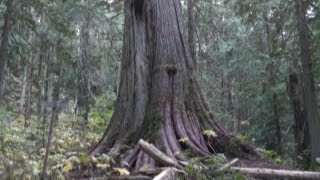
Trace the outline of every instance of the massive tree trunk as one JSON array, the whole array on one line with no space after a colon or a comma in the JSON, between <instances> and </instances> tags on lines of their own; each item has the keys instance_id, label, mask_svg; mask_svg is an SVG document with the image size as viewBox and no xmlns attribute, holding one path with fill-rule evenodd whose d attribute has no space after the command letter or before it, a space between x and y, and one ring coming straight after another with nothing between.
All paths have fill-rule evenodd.
<instances>
[{"instance_id":1,"label":"massive tree trunk","mask_svg":"<svg viewBox=\"0 0 320 180\"><path fill-rule=\"evenodd\" d=\"M100 143L91 151L91 155L107 152L122 153L124 145L131 146L135 144L142 138L153 144L169 156L179 160L187 159L182 152L186 149L191 149L196 155L207 156L217 152L224 152L229 155L247 156L254 153L251 148L241 143L222 127L210 110L201 92L194 74L194 68L190 52L183 32L180 0L126 0L125 5L125 25L123 55L122 59L120 87L114 113L109 125ZM155 161L137 147L127 152L123 160L128 163L128 168L137 171L144 165L152 167L156 165Z\"/></svg>"},{"instance_id":2,"label":"massive tree trunk","mask_svg":"<svg viewBox=\"0 0 320 180\"><path fill-rule=\"evenodd\" d=\"M7 10L3 27L2 37L0 49L0 106L1 106L3 98L3 87L5 70L6 62L8 61L8 57L9 39L9 35L12 19L11 21L13 10L13 0L7 0Z\"/></svg>"},{"instance_id":3,"label":"massive tree trunk","mask_svg":"<svg viewBox=\"0 0 320 180\"><path fill-rule=\"evenodd\" d=\"M300 45L301 50L302 72L302 76L304 95L304 105L306 113L306 117L308 122L310 136L311 152L313 159L320 157L320 122L319 115L317 109L317 102L316 98L312 67L312 63L310 47L310 39L308 29L306 16L307 6L305 1L299 0L295 0L296 14L298 22L298 26Z\"/></svg>"}]
</instances>

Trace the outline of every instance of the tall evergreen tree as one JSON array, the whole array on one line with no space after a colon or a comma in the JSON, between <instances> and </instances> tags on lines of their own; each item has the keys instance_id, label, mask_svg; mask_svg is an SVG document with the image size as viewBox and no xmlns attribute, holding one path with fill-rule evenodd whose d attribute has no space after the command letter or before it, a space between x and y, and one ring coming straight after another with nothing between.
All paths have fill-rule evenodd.
<instances>
[{"instance_id":1,"label":"tall evergreen tree","mask_svg":"<svg viewBox=\"0 0 320 180\"><path fill-rule=\"evenodd\" d=\"M125 25L123 54L122 61L120 86L114 114L108 127L102 139L92 151L92 155L110 151L117 154L124 145L134 145L141 137L154 144L169 156L175 159L186 160L182 151L186 148L199 155L208 156L215 152L224 152L230 155L246 157L256 155L252 149L235 138L220 124L215 116L210 110L202 94L194 73L194 68L191 56L183 30L182 23L181 4L180 0L165 1L159 0L144 1L140 0L126 0L125 5ZM124 159L132 170L137 171L143 166L155 166L155 160L141 150L133 150ZM229 147L233 142L234 148Z\"/></svg>"},{"instance_id":2,"label":"tall evergreen tree","mask_svg":"<svg viewBox=\"0 0 320 180\"><path fill-rule=\"evenodd\" d=\"M306 14L308 6L305 1L299 0L295 0L296 12L297 21L298 21L297 25L299 33L300 49L301 49L300 54L302 65L302 77L304 93L303 98L304 96L304 103L306 114L307 121L308 121L310 137L311 153L313 159L320 157L320 123L319 114L317 108L317 100L315 90L313 70L310 47L310 39L307 22Z\"/></svg>"}]
</instances>

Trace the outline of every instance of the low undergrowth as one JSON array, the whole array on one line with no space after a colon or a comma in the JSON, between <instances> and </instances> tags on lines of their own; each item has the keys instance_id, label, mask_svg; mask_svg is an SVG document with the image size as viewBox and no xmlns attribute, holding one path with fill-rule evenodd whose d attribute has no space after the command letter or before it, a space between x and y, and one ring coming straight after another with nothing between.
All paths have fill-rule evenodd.
<instances>
[{"instance_id":1,"label":"low undergrowth","mask_svg":"<svg viewBox=\"0 0 320 180\"><path fill-rule=\"evenodd\" d=\"M203 180L215 178L213 179L224 179L239 180L243 180L248 179L242 174L237 172L233 172L228 170L228 172L226 171L217 172L218 168L222 167L224 164L228 163L228 160L224 154L217 154L215 155L214 155L209 158L196 157L191 160L189 164L189 165L186 166L184 170L187 174L187 176L180 176L181 179L186 179L190 180L195 179Z\"/></svg>"},{"instance_id":2,"label":"low undergrowth","mask_svg":"<svg viewBox=\"0 0 320 180\"><path fill-rule=\"evenodd\" d=\"M36 117L31 117L29 126L24 128L24 118L13 114L2 109L0 112L0 177L6 179L15 179L19 178L30 179L38 179L42 171L43 161L45 153L45 145L47 140L48 122L46 124L45 136L43 136L43 129L42 122L37 122ZM62 113L64 114L60 114L59 121L55 124L52 142L48 159L48 165L47 174L54 177L57 179L64 179L64 175L74 168L72 162L76 161L83 165L87 164L86 150L98 142L102 135L102 131L106 128L107 123L104 123L109 119L94 118L90 119L88 123L85 127L79 122L83 122L82 118Z\"/></svg>"},{"instance_id":3,"label":"low undergrowth","mask_svg":"<svg viewBox=\"0 0 320 180\"><path fill-rule=\"evenodd\" d=\"M71 115L71 113L64 113L60 114L59 121L55 124L53 138L50 149L47 174L55 179L66 179L69 177L116 176L120 175L125 176L131 174L125 169L120 167L115 160L104 154L97 157L89 158L86 151L99 141L105 129L112 114L112 110L101 111L106 108L97 106L93 110L90 121L83 127L83 120L79 117ZM46 124L46 131L43 132L42 122L37 121L37 117L31 116L29 127L24 127L24 118L16 115L0 108L0 177L4 179L39 179L42 169L45 150L44 145L47 137L48 121ZM229 161L223 154L218 154L214 155L210 158L204 158L198 157L190 151L185 151L184 154L191 158L189 165L185 166L183 170L186 173L179 175L180 179L233 179L240 180L248 178L239 172L223 172L217 173L214 171ZM269 160L278 165L292 164L292 162L285 159L273 151L267 151L260 148L259 152L265 159ZM230 148L234 145L230 143ZM208 131L205 133L213 133Z\"/></svg>"}]
</instances>

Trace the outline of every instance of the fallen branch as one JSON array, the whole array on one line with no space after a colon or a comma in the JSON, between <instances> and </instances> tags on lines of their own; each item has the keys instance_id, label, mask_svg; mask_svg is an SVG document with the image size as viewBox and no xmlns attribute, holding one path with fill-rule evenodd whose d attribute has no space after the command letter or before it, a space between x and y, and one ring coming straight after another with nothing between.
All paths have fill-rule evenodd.
<instances>
[{"instance_id":1,"label":"fallen branch","mask_svg":"<svg viewBox=\"0 0 320 180\"><path fill-rule=\"evenodd\" d=\"M228 163L224 165L218 169L217 168L216 173L218 173L222 172L226 170L239 161L239 160L240 159L236 158L234 159Z\"/></svg>"},{"instance_id":2,"label":"fallen branch","mask_svg":"<svg viewBox=\"0 0 320 180\"><path fill-rule=\"evenodd\" d=\"M169 166L177 167L181 169L182 167L178 162L178 161L168 156L162 152L157 148L153 145L141 139L140 139L138 143L139 144L142 151L143 151L155 160L159 162L164 165Z\"/></svg>"},{"instance_id":3,"label":"fallen branch","mask_svg":"<svg viewBox=\"0 0 320 180\"><path fill-rule=\"evenodd\" d=\"M161 172L160 174L153 178L153 180L173 180L177 179L178 170L174 168L167 168L167 169Z\"/></svg>"},{"instance_id":4,"label":"fallen branch","mask_svg":"<svg viewBox=\"0 0 320 180\"><path fill-rule=\"evenodd\" d=\"M148 176L138 175L136 176L110 176L98 177L84 178L79 180L104 180L108 179L119 180L152 180L152 178Z\"/></svg>"},{"instance_id":5,"label":"fallen branch","mask_svg":"<svg viewBox=\"0 0 320 180\"><path fill-rule=\"evenodd\" d=\"M234 167L230 167L234 164L240 160L237 158L219 168L216 172L223 172L229 168L232 170L251 175L255 177L272 178L278 177L279 178L291 178L291 179L295 178L306 179L320 179L320 172L299 171L281 170L272 169L258 168L250 168ZM182 168L181 164L185 166L188 165L188 162L179 162L163 153L158 149L154 145L150 144L143 140L139 140L138 144L140 145L141 150L157 161L164 165L175 167ZM168 168L160 173L159 175L154 178L154 180L175 179L178 170L174 168Z\"/></svg>"},{"instance_id":6,"label":"fallen branch","mask_svg":"<svg viewBox=\"0 0 320 180\"><path fill-rule=\"evenodd\" d=\"M288 178L293 179L297 178L302 179L320 179L320 174L319 172L301 171L280 170L273 169L255 168L247 168L235 167L231 167L231 170L234 170L242 173L251 175L255 177L274 178L276 177L281 178Z\"/></svg>"},{"instance_id":7,"label":"fallen branch","mask_svg":"<svg viewBox=\"0 0 320 180\"><path fill-rule=\"evenodd\" d=\"M154 176L159 174L166 169L162 168L156 168L158 169L144 170L140 169L139 173L142 174L150 176Z\"/></svg>"}]
</instances>

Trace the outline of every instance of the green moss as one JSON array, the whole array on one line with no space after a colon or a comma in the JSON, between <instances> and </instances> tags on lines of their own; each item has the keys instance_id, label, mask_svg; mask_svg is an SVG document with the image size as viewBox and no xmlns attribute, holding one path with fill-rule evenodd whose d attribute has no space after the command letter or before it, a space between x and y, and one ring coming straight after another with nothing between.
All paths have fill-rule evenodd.
<instances>
[{"instance_id":1,"label":"green moss","mask_svg":"<svg viewBox=\"0 0 320 180\"><path fill-rule=\"evenodd\" d=\"M281 165L285 164L285 160L278 154L273 150L271 150L259 149L258 152L260 155L266 159L267 159L279 165ZM304 164L301 162L300 162L301 163L300 165Z\"/></svg>"},{"instance_id":2,"label":"green moss","mask_svg":"<svg viewBox=\"0 0 320 180\"><path fill-rule=\"evenodd\" d=\"M87 154L88 153L80 153L79 156L80 164L85 166L89 164L90 160Z\"/></svg>"},{"instance_id":3,"label":"green moss","mask_svg":"<svg viewBox=\"0 0 320 180\"><path fill-rule=\"evenodd\" d=\"M147 129L146 134L144 134L144 138L149 140L150 141L155 142L158 138L159 140L160 134L160 128L161 130L164 126L163 122L163 118L158 112L154 112L156 113L151 114L147 120L144 121L146 121L144 126L142 127L145 129Z\"/></svg>"},{"instance_id":4,"label":"green moss","mask_svg":"<svg viewBox=\"0 0 320 180\"><path fill-rule=\"evenodd\" d=\"M237 144L235 139L230 139L230 141L228 143L228 148L230 151L234 151L238 148L238 144Z\"/></svg>"}]
</instances>

